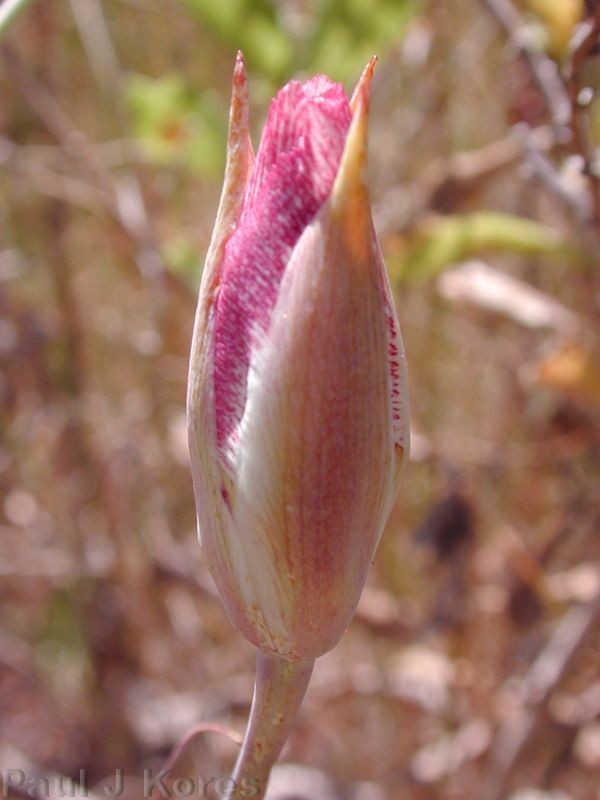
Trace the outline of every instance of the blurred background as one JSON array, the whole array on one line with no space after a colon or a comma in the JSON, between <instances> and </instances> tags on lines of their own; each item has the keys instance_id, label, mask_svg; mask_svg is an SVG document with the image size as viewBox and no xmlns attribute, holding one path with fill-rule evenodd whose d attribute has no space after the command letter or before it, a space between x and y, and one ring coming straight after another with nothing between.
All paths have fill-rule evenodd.
<instances>
[{"instance_id":1,"label":"blurred background","mask_svg":"<svg viewBox=\"0 0 600 800\"><path fill-rule=\"evenodd\" d=\"M255 655L226 619L197 542L184 419L187 361L198 283L216 211L223 170L231 72L237 47L244 49L249 67L255 145L272 95L290 77L325 72L351 89L370 54L380 55L373 95L370 174L374 211L395 292L409 360L413 438L411 464L351 629L333 652L319 660L300 717L273 778L272 798L335 800L594 800L600 797L600 359L600 157L599 3L577 0L120 0L3 1L0 11L0 768L81 780L99 797L120 768L128 776L122 797L141 797L143 769L158 770L178 741L201 722L174 763L172 775L227 776L237 750L227 731L242 732L251 696Z\"/></svg>"}]
</instances>

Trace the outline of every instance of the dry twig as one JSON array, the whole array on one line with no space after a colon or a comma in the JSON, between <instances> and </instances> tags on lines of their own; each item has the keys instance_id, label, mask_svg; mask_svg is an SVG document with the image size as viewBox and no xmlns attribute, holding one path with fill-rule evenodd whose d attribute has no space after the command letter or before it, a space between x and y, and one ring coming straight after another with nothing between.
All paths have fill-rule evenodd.
<instances>
[{"instance_id":1,"label":"dry twig","mask_svg":"<svg viewBox=\"0 0 600 800\"><path fill-rule=\"evenodd\" d=\"M554 163L544 152L540 151L533 138L532 133L526 125L520 125L517 130L523 142L523 148L526 161L532 173L546 189L566 206L580 222L586 225L592 224L594 220L589 194L585 191L575 191L567 185L557 169Z\"/></svg>"},{"instance_id":2,"label":"dry twig","mask_svg":"<svg viewBox=\"0 0 600 800\"><path fill-rule=\"evenodd\" d=\"M153 224L147 211L139 181L133 173L127 173L119 178L114 177L98 156L94 145L72 122L43 84L29 73L12 47L3 44L0 53L11 76L27 103L38 116L48 131L61 147L65 154L87 181L133 244L135 263L141 276L150 283L157 317L161 319L164 302L164 285L176 285L181 294L193 302L192 293L164 266Z\"/></svg>"},{"instance_id":3,"label":"dry twig","mask_svg":"<svg viewBox=\"0 0 600 800\"><path fill-rule=\"evenodd\" d=\"M482 0L483 4L487 7L507 36L509 43L516 51L528 66L534 80L542 94L550 114L557 142L562 142L565 138L565 130L570 123L571 115L571 107L568 94L559 74L557 67L554 61L542 51L534 50L528 46L525 27L519 13L510 0Z\"/></svg>"},{"instance_id":4,"label":"dry twig","mask_svg":"<svg viewBox=\"0 0 600 800\"><path fill-rule=\"evenodd\" d=\"M576 605L567 611L542 649L522 682L522 707L501 726L490 754L490 768L479 796L485 800L499 800L504 797L511 776L545 715L551 695L559 687L575 658L598 622L600 615L600 597L596 597L594 601L586 605Z\"/></svg>"},{"instance_id":5,"label":"dry twig","mask_svg":"<svg viewBox=\"0 0 600 800\"><path fill-rule=\"evenodd\" d=\"M582 24L576 32L571 43L571 55L565 70L565 79L572 110L570 122L574 149L583 157L583 173L588 176L592 199L595 220L600 226L600 179L594 151L594 146L591 135L589 118L584 109L589 103L582 95L582 72L586 62L600 41L600 4L596 4L593 16Z\"/></svg>"},{"instance_id":6,"label":"dry twig","mask_svg":"<svg viewBox=\"0 0 600 800\"><path fill-rule=\"evenodd\" d=\"M384 236L410 227L418 216L431 209L442 212L447 211L449 204L454 208L459 197L468 196L472 190L481 188L485 181L491 180L506 170L519 164L525 155L523 137L512 131L507 137L472 151L456 153L449 157L436 159L425 167L417 187L397 186L390 189L374 208L374 219L379 236ZM556 144L550 127L540 127L528 133L540 154L551 151ZM399 207L405 207L404 214L399 213Z\"/></svg>"},{"instance_id":7,"label":"dry twig","mask_svg":"<svg viewBox=\"0 0 600 800\"><path fill-rule=\"evenodd\" d=\"M600 177L597 173L597 163L590 131L590 121L585 109L586 98L582 96L582 72L587 59L596 51L600 36L600 5L596 2L588 8L589 18L579 26L571 44L571 57L562 76L555 62L545 53L527 46L525 34L526 29L520 13L510 0L481 0L482 4L490 11L507 37L509 43L523 59L542 94L551 120L557 145L564 148L563 152L577 157L581 166L582 188L570 188L554 163L536 147L526 126L520 126L526 153L526 161L532 173L546 189L573 213L588 235L590 249L596 251L600 245ZM592 277L592 295L598 296L598 277Z\"/></svg>"}]
</instances>

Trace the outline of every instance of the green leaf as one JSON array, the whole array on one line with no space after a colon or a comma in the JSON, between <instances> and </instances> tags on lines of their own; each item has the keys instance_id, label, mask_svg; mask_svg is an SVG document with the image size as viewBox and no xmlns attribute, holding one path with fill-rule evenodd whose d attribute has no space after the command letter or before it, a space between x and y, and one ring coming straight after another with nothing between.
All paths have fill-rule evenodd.
<instances>
[{"instance_id":1,"label":"green leaf","mask_svg":"<svg viewBox=\"0 0 600 800\"><path fill-rule=\"evenodd\" d=\"M391 274L404 280L416 280L434 277L450 264L484 253L497 252L507 252L524 255L541 255L562 256L572 260L581 260L581 253L559 233L553 229L532 220L498 212L485 211L468 214L429 218L400 241L399 247L388 250L388 263Z\"/></svg>"}]
</instances>

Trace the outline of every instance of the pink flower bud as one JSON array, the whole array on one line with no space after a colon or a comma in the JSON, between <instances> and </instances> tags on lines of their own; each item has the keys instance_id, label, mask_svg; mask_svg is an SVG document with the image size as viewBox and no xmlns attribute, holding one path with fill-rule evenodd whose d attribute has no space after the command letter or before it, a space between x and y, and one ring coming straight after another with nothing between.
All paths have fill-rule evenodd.
<instances>
[{"instance_id":1,"label":"pink flower bud","mask_svg":"<svg viewBox=\"0 0 600 800\"><path fill-rule=\"evenodd\" d=\"M260 649L290 660L314 658L334 646L350 622L393 500L402 464L408 451L408 415L405 358L389 284L373 226L365 178L369 92L374 60L368 65L350 102L341 86L322 76L285 85L272 102L256 159L248 135L248 107L245 68L240 54L235 67L225 180L217 220L201 283L191 356L188 398L189 435L199 528L210 568L229 615L244 636Z\"/></svg>"}]
</instances>

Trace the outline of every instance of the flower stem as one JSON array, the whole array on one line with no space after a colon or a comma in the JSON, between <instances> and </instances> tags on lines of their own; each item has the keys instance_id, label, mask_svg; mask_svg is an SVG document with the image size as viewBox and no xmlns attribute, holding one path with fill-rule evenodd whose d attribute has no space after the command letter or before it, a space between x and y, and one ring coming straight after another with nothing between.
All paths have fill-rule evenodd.
<instances>
[{"instance_id":1,"label":"flower stem","mask_svg":"<svg viewBox=\"0 0 600 800\"><path fill-rule=\"evenodd\" d=\"M250 788L258 787L260 794L252 795L260 800L265 797L270 772L282 749L294 721L308 685L315 660L288 662L278 657L259 652L257 659L255 687L250 715L243 743L232 776L238 786Z\"/></svg>"}]
</instances>

